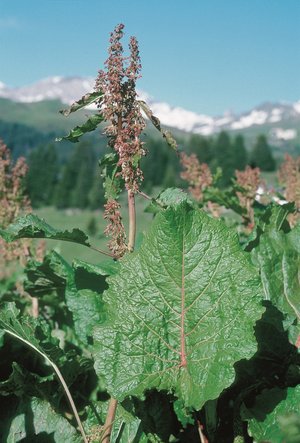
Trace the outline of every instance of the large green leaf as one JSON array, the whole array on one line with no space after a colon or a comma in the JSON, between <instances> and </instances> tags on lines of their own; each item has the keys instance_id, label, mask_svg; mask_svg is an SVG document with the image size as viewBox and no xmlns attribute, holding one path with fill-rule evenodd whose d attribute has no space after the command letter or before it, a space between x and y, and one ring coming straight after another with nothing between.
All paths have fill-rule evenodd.
<instances>
[{"instance_id":1,"label":"large green leaf","mask_svg":"<svg viewBox=\"0 0 300 443\"><path fill-rule=\"evenodd\" d=\"M72 113L93 103L98 100L103 96L103 92L102 91L98 91L96 92L88 93L86 94L80 99L72 104L69 108L62 110L58 111L65 116L69 116Z\"/></svg>"},{"instance_id":2,"label":"large green leaf","mask_svg":"<svg viewBox=\"0 0 300 443\"><path fill-rule=\"evenodd\" d=\"M107 288L106 277L117 273L118 263L112 262L105 262L101 265L93 265L80 260L75 260L72 267L58 254L54 251L50 251L45 257L43 263L31 261L26 268L27 279L24 284L26 290L31 296L40 298L42 303L52 306L61 306L63 302L72 315L76 335L83 343L87 344L89 336L91 337L93 327L99 323L103 317L102 292Z\"/></svg>"},{"instance_id":3,"label":"large green leaf","mask_svg":"<svg viewBox=\"0 0 300 443\"><path fill-rule=\"evenodd\" d=\"M33 214L28 214L22 217L21 217L14 223L10 225L5 229L0 229L0 236L3 237L5 241L10 242L22 238L44 238L67 241L81 244L86 246L90 246L88 236L84 232L74 227L72 231L64 230L59 230L52 227L44 221L44 220Z\"/></svg>"},{"instance_id":4,"label":"large green leaf","mask_svg":"<svg viewBox=\"0 0 300 443\"><path fill-rule=\"evenodd\" d=\"M271 301L274 305L284 313L291 317L291 321L296 318L299 324L300 316L300 282L299 278L300 260L300 227L299 225L289 232L285 232L274 224L271 224L260 234L258 246L252 250L251 254L254 262L259 268L264 291L264 298Z\"/></svg>"},{"instance_id":5,"label":"large green leaf","mask_svg":"<svg viewBox=\"0 0 300 443\"><path fill-rule=\"evenodd\" d=\"M139 251L122 259L118 275L109 279L109 289L104 294L104 300L107 304L108 318L105 324L95 328L94 338L96 343L95 355L97 372L105 377L109 393L122 401L127 395L142 396L147 389L155 388L174 392L186 405L199 409L208 400L217 397L234 379L234 363L243 358L251 357L257 348L253 330L255 322L262 315L261 288L258 275L247 254L242 251L235 234L222 223L211 218L202 211L193 209L190 205L183 203L158 214Z\"/></svg>"},{"instance_id":6,"label":"large green leaf","mask_svg":"<svg viewBox=\"0 0 300 443\"><path fill-rule=\"evenodd\" d=\"M68 135L61 137L56 139L56 141L68 140L74 143L78 142L80 137L82 137L84 134L95 130L102 121L104 121L104 118L102 114L95 114L90 117L89 117L87 121L80 126L76 126L75 128L70 131Z\"/></svg>"},{"instance_id":7,"label":"large green leaf","mask_svg":"<svg viewBox=\"0 0 300 443\"><path fill-rule=\"evenodd\" d=\"M3 408L1 415L0 438L1 442L11 443L22 442L29 442L44 443L48 442L59 443L81 443L82 439L78 434L75 428L63 417L54 411L46 401L36 398L20 401L13 398L1 402Z\"/></svg>"},{"instance_id":8,"label":"large green leaf","mask_svg":"<svg viewBox=\"0 0 300 443\"><path fill-rule=\"evenodd\" d=\"M300 415L300 385L295 388L289 388L285 390L278 388L274 388L261 394L257 399L254 406L250 409L243 408L243 417L249 420L249 429L256 442L284 443L282 442L296 443L300 441L299 415ZM294 429L289 429L291 425L291 419L297 417L298 428ZM286 437L289 435L288 440Z\"/></svg>"}]
</instances>

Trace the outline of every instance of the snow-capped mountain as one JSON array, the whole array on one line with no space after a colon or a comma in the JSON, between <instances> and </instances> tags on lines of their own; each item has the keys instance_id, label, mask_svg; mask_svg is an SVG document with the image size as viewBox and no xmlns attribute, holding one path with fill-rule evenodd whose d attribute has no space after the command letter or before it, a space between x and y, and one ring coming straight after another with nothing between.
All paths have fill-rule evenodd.
<instances>
[{"instance_id":1,"label":"snow-capped mountain","mask_svg":"<svg viewBox=\"0 0 300 443\"><path fill-rule=\"evenodd\" d=\"M297 137L297 130L294 126L299 127L300 121L300 100L294 103L266 103L240 115L235 115L231 113L226 113L222 116L214 117L203 114L190 111L178 106L172 107L168 103L156 101L149 95L143 91L139 91L139 96L149 104L154 114L161 120L162 124L188 132L197 133L203 135L210 135L223 130L235 130L239 131L256 126L267 125L270 136L275 140L291 140ZM94 80L89 77L62 77L56 76L44 79L31 85L18 88L10 88L0 82L0 97L7 98L14 101L28 103L36 102L44 100L57 99L66 104L69 104L78 99L86 93L93 90L94 84Z\"/></svg>"},{"instance_id":2,"label":"snow-capped mountain","mask_svg":"<svg viewBox=\"0 0 300 443\"><path fill-rule=\"evenodd\" d=\"M91 78L69 77L65 77L55 76L53 77L43 79L31 85L17 88L9 88L0 82L0 97L7 98L19 102L28 103L37 102L45 100L58 99L62 101L62 103L69 104L83 95L87 92L93 90L94 82Z\"/></svg>"}]
</instances>

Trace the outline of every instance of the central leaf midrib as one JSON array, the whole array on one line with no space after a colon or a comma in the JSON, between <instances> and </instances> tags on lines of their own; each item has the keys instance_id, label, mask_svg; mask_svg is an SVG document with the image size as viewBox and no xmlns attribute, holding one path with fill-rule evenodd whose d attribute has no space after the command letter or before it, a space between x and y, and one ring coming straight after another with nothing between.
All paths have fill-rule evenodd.
<instances>
[{"instance_id":1,"label":"central leaf midrib","mask_svg":"<svg viewBox=\"0 0 300 443\"><path fill-rule=\"evenodd\" d=\"M180 338L180 367L186 367L187 365L186 355L185 342L185 254L185 249L184 234L183 232L182 245L182 251L181 274L181 315Z\"/></svg>"}]
</instances>

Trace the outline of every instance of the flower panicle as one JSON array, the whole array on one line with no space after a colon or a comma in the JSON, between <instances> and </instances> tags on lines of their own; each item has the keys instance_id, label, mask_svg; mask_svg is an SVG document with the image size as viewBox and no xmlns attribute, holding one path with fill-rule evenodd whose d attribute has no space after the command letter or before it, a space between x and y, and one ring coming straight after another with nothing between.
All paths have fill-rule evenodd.
<instances>
[{"instance_id":1,"label":"flower panicle","mask_svg":"<svg viewBox=\"0 0 300 443\"><path fill-rule=\"evenodd\" d=\"M278 179L280 183L284 186L284 190L283 194L287 201L294 202L297 210L297 213L289 215L289 221L293 227L296 224L300 217L300 157L294 158L288 154L286 154L285 159L280 168L278 174Z\"/></svg>"},{"instance_id":2,"label":"flower panicle","mask_svg":"<svg viewBox=\"0 0 300 443\"><path fill-rule=\"evenodd\" d=\"M213 177L210 170L208 165L205 163L200 163L196 155L194 154L188 155L185 153L181 153L180 160L182 165L184 169L180 174L182 179L186 180L189 184L189 191L195 200L199 201L199 202L203 200L203 193L206 188L210 186L213 182Z\"/></svg>"},{"instance_id":3,"label":"flower panicle","mask_svg":"<svg viewBox=\"0 0 300 443\"><path fill-rule=\"evenodd\" d=\"M253 206L259 187L265 185L261 178L261 172L259 167L251 168L250 166L246 166L245 170L243 171L236 170L235 173L236 179L236 183L243 188L243 192L237 191L236 194L239 200L241 206L246 209L246 217L243 218L247 221L249 229L253 229L254 225L254 210Z\"/></svg>"},{"instance_id":4,"label":"flower panicle","mask_svg":"<svg viewBox=\"0 0 300 443\"><path fill-rule=\"evenodd\" d=\"M141 134L145 127L145 122L140 110L137 100L136 81L141 75L141 63L138 44L136 37L130 37L129 47L130 53L129 57L125 57L121 40L124 34L124 24L118 24L110 36L108 54L104 70L100 70L95 85L95 90L103 93L97 104L98 108L107 124L104 131L108 138L108 145L118 154L118 169L116 174L122 177L126 190L134 193L138 192L143 181L143 175L140 165L141 158L147 154L141 139ZM109 223L105 231L106 235L112 236L108 246L116 256L122 256L127 247L125 243L126 237L120 214L118 201L110 199L106 202L104 217Z\"/></svg>"},{"instance_id":5,"label":"flower panicle","mask_svg":"<svg viewBox=\"0 0 300 443\"><path fill-rule=\"evenodd\" d=\"M108 224L104 232L106 236L111 236L111 239L108 244L109 248L115 257L118 258L122 257L127 250L125 229L123 224L121 215L120 210L120 205L115 199L110 199L104 206L104 219L108 221Z\"/></svg>"},{"instance_id":6,"label":"flower panicle","mask_svg":"<svg viewBox=\"0 0 300 443\"><path fill-rule=\"evenodd\" d=\"M0 139L0 224L1 228L6 228L9 224L13 223L18 216L28 213L32 211L30 201L25 192L24 183L28 169L26 162L24 157L19 157L15 164L13 163L10 152L6 145ZM7 243L0 237L0 278L8 277L15 267L12 265L6 267L7 263L20 263L24 265L30 256L34 254L37 259L41 259L44 254L44 250L42 250L41 243L38 243L36 247L40 252L37 257L35 247L30 239L24 239L16 240L13 244Z\"/></svg>"}]
</instances>

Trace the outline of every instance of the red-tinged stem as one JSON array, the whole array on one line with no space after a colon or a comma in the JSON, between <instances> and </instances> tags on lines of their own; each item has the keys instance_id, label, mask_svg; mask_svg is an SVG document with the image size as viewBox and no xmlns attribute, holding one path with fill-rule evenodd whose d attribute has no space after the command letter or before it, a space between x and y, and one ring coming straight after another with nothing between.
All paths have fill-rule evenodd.
<instances>
[{"instance_id":1,"label":"red-tinged stem","mask_svg":"<svg viewBox=\"0 0 300 443\"><path fill-rule=\"evenodd\" d=\"M139 190L137 191L139 195L140 195L146 199L152 201L153 199L145 193Z\"/></svg>"},{"instance_id":2,"label":"red-tinged stem","mask_svg":"<svg viewBox=\"0 0 300 443\"><path fill-rule=\"evenodd\" d=\"M133 191L129 190L128 191L128 199L129 219L129 225L128 244L128 248L129 252L133 252L135 244L136 228L136 218L135 199L135 195Z\"/></svg>"},{"instance_id":3,"label":"red-tinged stem","mask_svg":"<svg viewBox=\"0 0 300 443\"><path fill-rule=\"evenodd\" d=\"M184 246L183 244L182 265L182 272L181 293L181 318L180 339L180 367L186 367L187 365L186 355L185 342L185 329L184 325L185 321L185 280L184 281L185 273L184 251Z\"/></svg>"},{"instance_id":4,"label":"red-tinged stem","mask_svg":"<svg viewBox=\"0 0 300 443\"><path fill-rule=\"evenodd\" d=\"M203 430L203 426L198 419L197 423L198 431L200 439L200 442L203 443L209 443L209 442L205 436L202 430Z\"/></svg>"},{"instance_id":5,"label":"red-tinged stem","mask_svg":"<svg viewBox=\"0 0 300 443\"><path fill-rule=\"evenodd\" d=\"M116 412L117 406L118 403L116 399L112 398L111 398L109 403L108 414L107 412L106 420L104 426L104 436L101 442L104 443L110 443L110 440L113 423L115 419Z\"/></svg>"},{"instance_id":6,"label":"red-tinged stem","mask_svg":"<svg viewBox=\"0 0 300 443\"><path fill-rule=\"evenodd\" d=\"M164 205L156 199L151 197L145 193L139 190L136 192L144 198L151 201L155 201L157 204L163 208L164 208Z\"/></svg>"},{"instance_id":7,"label":"red-tinged stem","mask_svg":"<svg viewBox=\"0 0 300 443\"><path fill-rule=\"evenodd\" d=\"M300 335L298 335L295 345L297 348L300 348Z\"/></svg>"},{"instance_id":8,"label":"red-tinged stem","mask_svg":"<svg viewBox=\"0 0 300 443\"><path fill-rule=\"evenodd\" d=\"M34 318L38 318L39 314L39 303L38 298L34 297L32 297L32 315Z\"/></svg>"}]
</instances>

